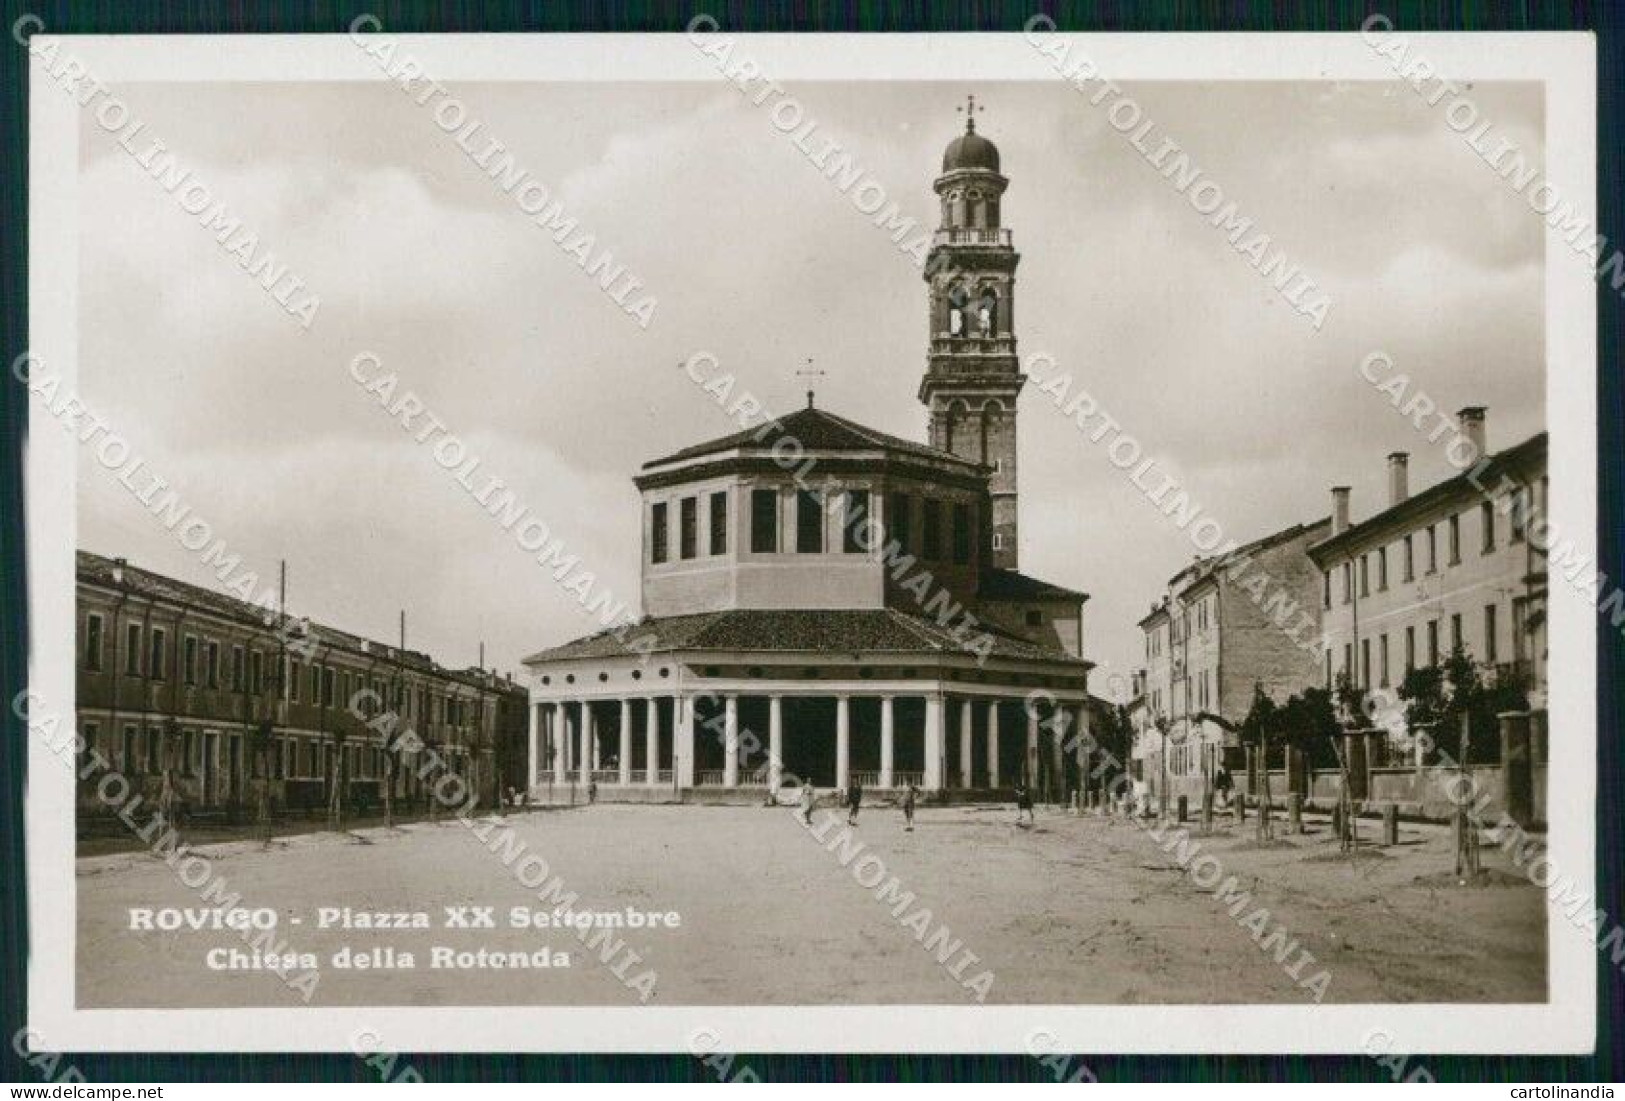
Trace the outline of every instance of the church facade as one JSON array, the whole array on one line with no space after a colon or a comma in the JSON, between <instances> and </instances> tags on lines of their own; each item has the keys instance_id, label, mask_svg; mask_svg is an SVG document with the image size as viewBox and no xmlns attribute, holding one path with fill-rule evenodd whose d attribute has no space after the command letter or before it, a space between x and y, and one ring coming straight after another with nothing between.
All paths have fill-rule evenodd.
<instances>
[{"instance_id":1,"label":"church facade","mask_svg":"<svg viewBox=\"0 0 1625 1101\"><path fill-rule=\"evenodd\" d=\"M634 480L642 499L641 619L626 627L573 641L530 656L529 782L533 798L551 800L593 784L602 799L745 798L760 800L795 787L899 789L912 782L928 792L994 796L1021 781L1057 799L1078 788L1085 757L1075 738L1089 723L1083 615L1087 595L1019 572L1016 402L1025 381L1017 359L1012 307L1017 254L999 213L1006 180L994 145L975 131L974 119L946 149L936 185L942 215L926 270L930 304L927 365L917 395L928 411L928 444L894 437L808 403L794 414L646 462Z\"/></svg>"}]
</instances>

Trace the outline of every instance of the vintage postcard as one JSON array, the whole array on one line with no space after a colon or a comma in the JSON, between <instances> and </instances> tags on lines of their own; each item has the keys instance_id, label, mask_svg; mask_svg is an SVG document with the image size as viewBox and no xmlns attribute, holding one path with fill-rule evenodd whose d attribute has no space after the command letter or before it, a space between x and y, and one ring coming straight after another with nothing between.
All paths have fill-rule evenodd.
<instances>
[{"instance_id":1,"label":"vintage postcard","mask_svg":"<svg viewBox=\"0 0 1625 1101\"><path fill-rule=\"evenodd\" d=\"M32 350L11 367L28 389L31 631L29 835L31 1042L61 1050L1165 1052L1583 1052L1593 1045L1597 953L1625 950L1594 889L1596 631L1620 629L1625 599L1595 567L1595 276L1625 278L1595 226L1594 47L1589 36L1404 34L1380 16L1341 36L1070 36L1040 15L1017 35L751 36L704 15L672 35L409 36L365 15L345 35L82 38L30 27Z\"/></svg>"}]
</instances>

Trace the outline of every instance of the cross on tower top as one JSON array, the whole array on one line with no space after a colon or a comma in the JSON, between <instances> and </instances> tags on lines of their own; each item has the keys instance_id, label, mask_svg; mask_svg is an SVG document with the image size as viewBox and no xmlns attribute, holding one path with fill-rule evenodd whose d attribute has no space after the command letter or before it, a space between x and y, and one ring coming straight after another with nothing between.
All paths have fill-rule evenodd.
<instances>
[{"instance_id":1,"label":"cross on tower top","mask_svg":"<svg viewBox=\"0 0 1625 1101\"><path fill-rule=\"evenodd\" d=\"M965 105L956 108L956 112L963 112L966 116L966 132L971 133L975 132L974 114L986 109L977 104L973 94L969 94Z\"/></svg>"},{"instance_id":2,"label":"cross on tower top","mask_svg":"<svg viewBox=\"0 0 1625 1101\"><path fill-rule=\"evenodd\" d=\"M821 369L813 367L813 359L809 357L804 361L806 365L794 372L797 376L812 379L825 377L825 372ZM815 390L810 386L806 392L808 409L814 408Z\"/></svg>"}]
</instances>

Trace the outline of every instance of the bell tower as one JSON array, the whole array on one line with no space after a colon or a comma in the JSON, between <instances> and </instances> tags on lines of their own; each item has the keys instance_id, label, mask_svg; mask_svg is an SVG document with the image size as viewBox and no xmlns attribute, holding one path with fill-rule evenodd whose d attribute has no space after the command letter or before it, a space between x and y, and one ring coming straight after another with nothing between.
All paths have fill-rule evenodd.
<instances>
[{"instance_id":1,"label":"bell tower","mask_svg":"<svg viewBox=\"0 0 1625 1101\"><path fill-rule=\"evenodd\" d=\"M998 568L1017 569L1017 398L1026 379L1017 358L1013 324L1013 285L1018 259L1009 230L1001 226L1000 206L1009 181L1001 174L998 148L975 131L975 114L979 109L972 95L961 109L966 115L965 131L947 146L934 187L940 201L940 221L925 268L930 308L928 365L917 396L929 409L931 446L992 467L991 563Z\"/></svg>"}]
</instances>

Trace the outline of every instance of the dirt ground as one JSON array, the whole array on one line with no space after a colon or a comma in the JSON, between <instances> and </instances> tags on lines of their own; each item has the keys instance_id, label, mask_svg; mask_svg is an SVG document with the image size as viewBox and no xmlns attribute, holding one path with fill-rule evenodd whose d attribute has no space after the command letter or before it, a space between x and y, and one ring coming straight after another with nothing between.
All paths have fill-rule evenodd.
<instances>
[{"instance_id":1,"label":"dirt ground","mask_svg":"<svg viewBox=\"0 0 1625 1101\"><path fill-rule=\"evenodd\" d=\"M310 1005L640 1004L624 979L654 972L652 1004L973 1004L967 980L988 971L987 1003L1081 1004L1309 1002L1303 980L1324 969L1326 1002L1519 1002L1545 999L1545 920L1541 892L1514 876L1492 873L1475 885L1457 883L1445 829L1406 825L1398 846L1341 857L1325 824L1267 847L1253 840L1251 823L1195 840L1253 899L1237 919L1142 828L1121 820L1040 811L1035 828L1016 828L1012 807L930 807L908 833L896 809L867 808L857 831L863 853L843 866L832 829L819 841L785 808L602 805L511 816L504 823L580 897L576 910L676 911L681 927L626 932L625 943L641 960L600 962L571 932L507 928L509 907L547 908L467 827L451 822L279 839L270 850L240 842L200 849L243 906L276 909L278 942L316 956L320 974ZM277 1006L301 1004L301 998L268 970L209 970L204 957L212 947L247 949L231 930L134 931L130 907L206 907L163 861L144 853L87 857L78 862L78 994L81 1007ZM569 954L570 966L520 970L431 968L432 946L508 952L549 948ZM318 930L319 906L426 913L429 930ZM332 954L345 947L414 953L416 969L362 970L332 967ZM443 906L494 906L497 929L446 929ZM869 887L877 862L918 900L899 915ZM1258 944L1260 906L1299 948L1283 964ZM943 926L962 944L945 965L920 940ZM1302 950L1316 958L1294 978L1286 971ZM951 973L966 951L980 958Z\"/></svg>"}]
</instances>

